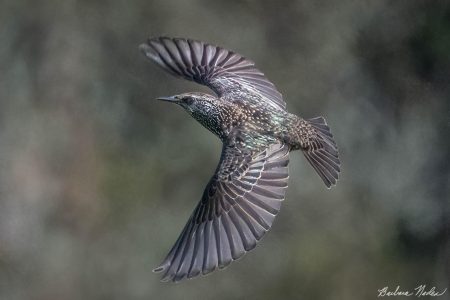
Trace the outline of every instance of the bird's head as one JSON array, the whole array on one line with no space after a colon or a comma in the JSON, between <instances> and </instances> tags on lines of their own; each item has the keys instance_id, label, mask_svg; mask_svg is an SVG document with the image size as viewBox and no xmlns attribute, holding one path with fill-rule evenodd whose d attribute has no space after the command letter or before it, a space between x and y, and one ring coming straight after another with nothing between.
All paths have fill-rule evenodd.
<instances>
[{"instance_id":1,"label":"bird's head","mask_svg":"<svg viewBox=\"0 0 450 300\"><path fill-rule=\"evenodd\" d=\"M160 97L156 99L160 100L165 101L177 104L184 108L188 113L194 116L205 116L209 115L217 110L217 101L220 101L216 97L208 94L202 93L197 93L185 93L177 95L166 97Z\"/></svg>"},{"instance_id":2,"label":"bird's head","mask_svg":"<svg viewBox=\"0 0 450 300\"><path fill-rule=\"evenodd\" d=\"M194 92L196 93L185 93L178 95L167 97L160 97L156 99L177 104L184 108L188 113L209 130L219 136L221 135L221 122L223 115L224 104L217 97L207 94Z\"/></svg>"}]
</instances>

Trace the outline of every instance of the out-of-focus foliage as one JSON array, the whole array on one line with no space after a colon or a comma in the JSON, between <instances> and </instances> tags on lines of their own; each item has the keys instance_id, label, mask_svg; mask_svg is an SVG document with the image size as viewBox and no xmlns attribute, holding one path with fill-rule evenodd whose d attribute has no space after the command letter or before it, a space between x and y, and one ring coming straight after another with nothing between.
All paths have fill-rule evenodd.
<instances>
[{"instance_id":1,"label":"out-of-focus foliage","mask_svg":"<svg viewBox=\"0 0 450 300\"><path fill-rule=\"evenodd\" d=\"M411 290L419 284L449 288L450 264L450 9L449 1L220 1L194 0L99 1L3 0L0 9L0 299L375 299L379 288L400 285ZM206 89L174 78L145 60L136 47L148 37L160 35L191 37L231 48L254 60L283 93L289 110L304 117L325 115L340 147L343 173L337 187L328 191L300 153L291 154L290 183L287 198L272 230L252 253L222 272L176 285L162 283L150 270L162 260L191 213L218 161L221 143L179 108L152 100L158 96ZM448 292L439 299L450 299Z\"/></svg>"}]
</instances>

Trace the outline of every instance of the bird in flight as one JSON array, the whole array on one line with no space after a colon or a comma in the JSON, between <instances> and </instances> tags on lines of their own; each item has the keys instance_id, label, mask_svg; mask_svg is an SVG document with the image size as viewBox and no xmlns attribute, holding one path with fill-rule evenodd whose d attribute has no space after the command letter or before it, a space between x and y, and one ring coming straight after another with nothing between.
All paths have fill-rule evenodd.
<instances>
[{"instance_id":1,"label":"bird in flight","mask_svg":"<svg viewBox=\"0 0 450 300\"><path fill-rule=\"evenodd\" d=\"M289 153L294 150L300 150L328 188L336 184L341 169L337 146L324 117L305 119L288 112L280 92L251 61L232 51L200 41L180 38L156 37L139 46L145 56L171 74L209 87L216 95L192 92L157 99L179 105L201 124L221 139L223 145L220 160L215 172L206 186L201 199L175 243L164 260L154 271L162 273L162 281L176 282L223 268L253 249L266 232L270 229L284 199L288 181L288 171Z\"/></svg>"}]
</instances>

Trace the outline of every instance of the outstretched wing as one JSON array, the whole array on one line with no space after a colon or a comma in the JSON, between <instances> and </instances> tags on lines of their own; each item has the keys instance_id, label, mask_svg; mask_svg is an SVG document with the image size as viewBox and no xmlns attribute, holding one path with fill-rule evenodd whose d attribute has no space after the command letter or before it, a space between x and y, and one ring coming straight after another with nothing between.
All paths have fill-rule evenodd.
<instances>
[{"instance_id":1,"label":"outstretched wing","mask_svg":"<svg viewBox=\"0 0 450 300\"><path fill-rule=\"evenodd\" d=\"M286 105L282 98L281 94L269 80L255 67L254 63L238 54L220 47L189 39L160 37L149 39L147 43L140 45L140 48L145 55L171 74L190 80L209 87L223 99L239 99L247 101L259 102L264 101L273 106L279 109L285 109Z\"/></svg>"},{"instance_id":2,"label":"outstretched wing","mask_svg":"<svg viewBox=\"0 0 450 300\"><path fill-rule=\"evenodd\" d=\"M180 236L161 265L153 271L158 272L163 272L162 281L179 281L183 279L195 277L201 274L207 274L218 268L223 268L255 247L257 243L270 228L285 196L285 190L287 186L288 175L289 149L286 145L275 144L258 153L251 154L232 146L224 146L218 168L205 189L202 199L195 209Z\"/></svg>"}]
</instances>

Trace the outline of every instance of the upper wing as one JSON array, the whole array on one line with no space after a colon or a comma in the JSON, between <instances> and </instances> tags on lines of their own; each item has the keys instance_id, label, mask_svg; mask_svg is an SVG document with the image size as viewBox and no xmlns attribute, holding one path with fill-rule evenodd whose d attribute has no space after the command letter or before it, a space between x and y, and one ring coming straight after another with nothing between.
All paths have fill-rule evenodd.
<instances>
[{"instance_id":1,"label":"upper wing","mask_svg":"<svg viewBox=\"0 0 450 300\"><path fill-rule=\"evenodd\" d=\"M256 68L253 62L234 52L215 46L198 41L175 38L160 37L150 39L139 47L145 55L171 74L208 86L221 97L232 99L239 99L256 102L260 101L264 101L273 106L280 109L285 109L286 105L282 98L281 94L269 80L265 77L263 73Z\"/></svg>"},{"instance_id":2,"label":"upper wing","mask_svg":"<svg viewBox=\"0 0 450 300\"><path fill-rule=\"evenodd\" d=\"M224 146L220 162L215 175L211 179L204 192L202 199L195 209L180 236L161 265L153 271L157 272L164 272L162 280L174 282L212 272L217 268L223 268L255 247L257 243L270 228L284 198L288 179L289 150L287 146L278 144L271 145L263 151L252 155L243 152L237 148Z\"/></svg>"}]
</instances>

